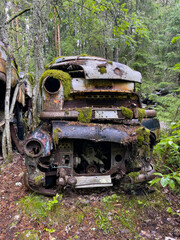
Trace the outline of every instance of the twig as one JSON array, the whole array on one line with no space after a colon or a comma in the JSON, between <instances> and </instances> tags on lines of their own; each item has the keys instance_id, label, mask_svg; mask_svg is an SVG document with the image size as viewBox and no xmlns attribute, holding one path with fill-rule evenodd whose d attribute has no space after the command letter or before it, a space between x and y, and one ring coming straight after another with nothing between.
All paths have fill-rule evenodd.
<instances>
[{"instance_id":1,"label":"twig","mask_svg":"<svg viewBox=\"0 0 180 240\"><path fill-rule=\"evenodd\" d=\"M31 10L33 8L27 8L25 9L20 12L16 14L7 21L6 20L5 24L9 24L10 23L16 18L26 12Z\"/></svg>"}]
</instances>

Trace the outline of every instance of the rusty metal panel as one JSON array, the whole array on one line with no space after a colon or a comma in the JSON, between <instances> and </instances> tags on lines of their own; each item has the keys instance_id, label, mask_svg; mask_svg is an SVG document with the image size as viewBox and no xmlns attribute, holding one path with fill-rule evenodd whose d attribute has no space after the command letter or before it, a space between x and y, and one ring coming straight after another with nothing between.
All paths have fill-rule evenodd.
<instances>
[{"instance_id":1,"label":"rusty metal panel","mask_svg":"<svg viewBox=\"0 0 180 240\"><path fill-rule=\"evenodd\" d=\"M0 80L5 81L6 81L6 67L7 55L6 50L4 45L0 40ZM12 73L11 86L14 87L17 83L19 80L18 73L17 75L17 70L12 64Z\"/></svg>"},{"instance_id":2,"label":"rusty metal panel","mask_svg":"<svg viewBox=\"0 0 180 240\"><path fill-rule=\"evenodd\" d=\"M47 132L42 129L41 130L41 126L35 130L28 139L28 141L33 140L34 140L34 139L39 141L43 146L44 147L43 152L43 156L49 156L50 154L50 152L52 148L52 143L51 138ZM25 151L26 149L26 144L25 146Z\"/></svg>"},{"instance_id":3,"label":"rusty metal panel","mask_svg":"<svg viewBox=\"0 0 180 240\"><path fill-rule=\"evenodd\" d=\"M78 111L70 110L60 110L58 111L52 111L54 112L49 111L45 111L41 112L40 117L42 119L77 119L79 114L79 112Z\"/></svg>"},{"instance_id":4,"label":"rusty metal panel","mask_svg":"<svg viewBox=\"0 0 180 240\"><path fill-rule=\"evenodd\" d=\"M105 125L101 126L96 124L86 124L86 125L78 123L79 124L75 124L68 122L66 122L52 121L52 129L53 133L56 128L58 128L62 131L58 132L58 137L61 139L65 138L70 139L85 139L94 141L99 142L97 141L115 142L119 143L123 142L128 135L126 131L117 129L111 126Z\"/></svg>"},{"instance_id":5,"label":"rusty metal panel","mask_svg":"<svg viewBox=\"0 0 180 240\"><path fill-rule=\"evenodd\" d=\"M123 91L134 91L135 84L133 83L135 82L129 82L116 79L115 81L114 79L104 80L97 79L95 80L79 78L73 78L71 82L72 86L72 91L84 91L82 92L91 91L107 90L110 91L114 90ZM103 78L103 76L101 77Z\"/></svg>"},{"instance_id":6,"label":"rusty metal panel","mask_svg":"<svg viewBox=\"0 0 180 240\"><path fill-rule=\"evenodd\" d=\"M63 96L63 87L61 86L60 90L55 94L51 94L46 91L43 89L42 93L43 103L42 109L46 111L49 110L62 110L62 106L64 101Z\"/></svg>"},{"instance_id":7,"label":"rusty metal panel","mask_svg":"<svg viewBox=\"0 0 180 240\"><path fill-rule=\"evenodd\" d=\"M116 110L95 110L95 118L98 119L118 119L118 111Z\"/></svg>"},{"instance_id":8,"label":"rusty metal panel","mask_svg":"<svg viewBox=\"0 0 180 240\"><path fill-rule=\"evenodd\" d=\"M78 56L80 57L70 57L66 58L66 57L55 60L55 64L51 65L50 68L57 68L63 66L67 64L69 66L78 65L82 67L84 71L86 80L87 79L118 79L135 82L141 83L141 81L142 77L140 72L133 70L129 67L127 65L116 62L109 61L105 59L101 58L88 57L84 57ZM105 69L105 71L101 71L101 67Z\"/></svg>"},{"instance_id":9,"label":"rusty metal panel","mask_svg":"<svg viewBox=\"0 0 180 240\"><path fill-rule=\"evenodd\" d=\"M75 188L83 188L100 187L106 187L114 185L112 183L111 176L109 175L104 175L102 176L81 176L77 177L76 175L77 184L76 182Z\"/></svg>"}]
</instances>

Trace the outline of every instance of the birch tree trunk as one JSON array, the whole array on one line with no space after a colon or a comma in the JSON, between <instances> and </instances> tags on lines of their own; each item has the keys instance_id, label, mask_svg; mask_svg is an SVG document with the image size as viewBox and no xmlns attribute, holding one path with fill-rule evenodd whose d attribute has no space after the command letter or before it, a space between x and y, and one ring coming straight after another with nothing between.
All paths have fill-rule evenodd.
<instances>
[{"instance_id":1,"label":"birch tree trunk","mask_svg":"<svg viewBox=\"0 0 180 240\"><path fill-rule=\"evenodd\" d=\"M2 140L3 146L2 144L3 152L3 157L5 158L8 156L8 160L11 161L12 159L12 148L10 132L10 102L11 84L11 51L9 41L7 34L7 25L5 24L6 20L6 14L1 12L0 23L1 21L0 30L0 38L4 43L7 49L7 53L6 70L6 86L5 105L5 129L3 133L3 142ZM4 9L8 8L7 7L7 2L8 1L4 0ZM8 155L7 155L6 154L6 142L7 144Z\"/></svg>"},{"instance_id":2,"label":"birch tree trunk","mask_svg":"<svg viewBox=\"0 0 180 240\"><path fill-rule=\"evenodd\" d=\"M11 85L12 74L11 69L11 54L9 54L11 51L9 46L8 45L7 52L8 50L6 65L6 87L5 104L5 124L6 136L7 142L8 154L8 158L10 162L12 159L12 146L11 142L10 127L10 103Z\"/></svg>"}]
</instances>

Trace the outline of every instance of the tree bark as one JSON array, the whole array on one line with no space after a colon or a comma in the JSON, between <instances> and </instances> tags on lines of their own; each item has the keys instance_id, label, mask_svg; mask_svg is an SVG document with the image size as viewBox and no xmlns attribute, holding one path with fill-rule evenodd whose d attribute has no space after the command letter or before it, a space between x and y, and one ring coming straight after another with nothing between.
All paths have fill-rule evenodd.
<instances>
[{"instance_id":1,"label":"tree bark","mask_svg":"<svg viewBox=\"0 0 180 240\"><path fill-rule=\"evenodd\" d=\"M35 82L33 87L32 102L32 112L33 122L32 126L34 130L35 129L37 125L38 121L37 116L38 118L38 111L37 111L40 107L40 97L38 100L39 92L39 80L44 70L43 58L44 52L43 53L44 40L45 34L47 29L48 17L52 0L33 0L33 34L34 50L34 54L35 74Z\"/></svg>"},{"instance_id":2,"label":"tree bark","mask_svg":"<svg viewBox=\"0 0 180 240\"><path fill-rule=\"evenodd\" d=\"M5 128L3 134L3 142L2 140L3 146L2 145L3 151L3 157L6 158L8 157L9 162L10 161L12 160L12 148L10 132L10 102L11 84L11 59L12 61L11 52L9 41L7 34L7 27L5 23L6 21L6 16L5 14L1 12L1 16L0 34L0 39L2 40L5 45L7 49L6 71L6 85L5 104ZM4 9L6 9L8 5L6 0L4 0ZM8 156L6 154L6 142L7 144Z\"/></svg>"},{"instance_id":3,"label":"tree bark","mask_svg":"<svg viewBox=\"0 0 180 240\"><path fill-rule=\"evenodd\" d=\"M61 55L61 44L60 31L60 24L58 24L58 51L60 57Z\"/></svg>"},{"instance_id":4,"label":"tree bark","mask_svg":"<svg viewBox=\"0 0 180 240\"><path fill-rule=\"evenodd\" d=\"M12 152L12 148L10 132L10 103L11 85L11 80L12 76L11 67L11 54L9 54L10 50L9 46L8 49L7 47L8 51L6 65L6 88L5 105L5 124L6 134L7 144L9 160L11 160Z\"/></svg>"},{"instance_id":5,"label":"tree bark","mask_svg":"<svg viewBox=\"0 0 180 240\"><path fill-rule=\"evenodd\" d=\"M54 34L55 45L55 49L57 55L57 35L56 22L56 11L54 7L54 27L55 33L54 31L55 36Z\"/></svg>"}]
</instances>

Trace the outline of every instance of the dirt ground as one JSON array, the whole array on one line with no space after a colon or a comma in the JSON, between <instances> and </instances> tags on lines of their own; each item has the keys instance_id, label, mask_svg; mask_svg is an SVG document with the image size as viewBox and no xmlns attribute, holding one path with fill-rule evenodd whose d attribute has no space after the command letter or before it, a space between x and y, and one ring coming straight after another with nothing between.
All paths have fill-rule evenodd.
<instances>
[{"instance_id":1,"label":"dirt ground","mask_svg":"<svg viewBox=\"0 0 180 240\"><path fill-rule=\"evenodd\" d=\"M41 217L35 217L36 213L30 214L35 210L26 205L26 210L19 202L20 199L27 199L22 201L24 204L31 195L31 200L34 195L25 189L23 182L23 172L25 168L23 158L19 153L14 153L13 162L8 164L1 170L0 175L0 239L4 240L21 239L39 239L44 240L48 239L53 240L58 239L62 240L69 239L86 239L90 240L109 239L161 239L171 240L172 239L180 240L180 222L179 199L168 189L155 190L154 194L142 189L127 191L117 190L111 188L74 191L66 191L63 195L61 202L57 210ZM48 203L55 204L51 202L52 198L43 197L44 201L48 201ZM1 167L3 161L1 157ZM35 199L39 197L35 195Z\"/></svg>"}]
</instances>

